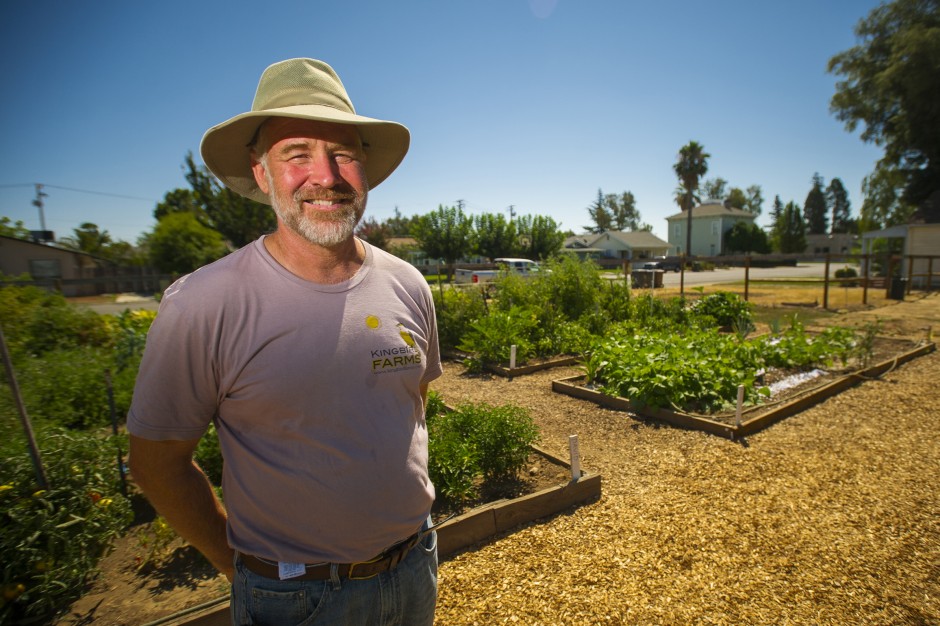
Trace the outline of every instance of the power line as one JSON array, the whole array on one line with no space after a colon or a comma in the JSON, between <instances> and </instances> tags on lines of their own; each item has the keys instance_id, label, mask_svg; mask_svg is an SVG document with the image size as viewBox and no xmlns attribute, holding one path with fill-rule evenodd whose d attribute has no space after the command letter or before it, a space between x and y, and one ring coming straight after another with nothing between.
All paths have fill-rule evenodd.
<instances>
[{"instance_id":1,"label":"power line","mask_svg":"<svg viewBox=\"0 0 940 626\"><path fill-rule=\"evenodd\" d=\"M0 188L33 187L37 184L41 184L45 188L50 188L81 193L132 200L136 200L150 202L158 202L153 199L107 192L88 190L42 183L22 183L18 184L6 184L0 185Z\"/></svg>"}]
</instances>

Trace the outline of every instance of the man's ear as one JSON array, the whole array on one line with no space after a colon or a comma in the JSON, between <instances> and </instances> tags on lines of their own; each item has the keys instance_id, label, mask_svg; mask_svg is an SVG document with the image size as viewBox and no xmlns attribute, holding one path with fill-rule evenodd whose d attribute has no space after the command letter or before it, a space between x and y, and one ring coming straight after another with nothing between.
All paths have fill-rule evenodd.
<instances>
[{"instance_id":1,"label":"man's ear","mask_svg":"<svg viewBox=\"0 0 940 626\"><path fill-rule=\"evenodd\" d=\"M251 156L252 170L256 183L261 191L265 194L269 194L270 191L264 165L253 150Z\"/></svg>"}]
</instances>

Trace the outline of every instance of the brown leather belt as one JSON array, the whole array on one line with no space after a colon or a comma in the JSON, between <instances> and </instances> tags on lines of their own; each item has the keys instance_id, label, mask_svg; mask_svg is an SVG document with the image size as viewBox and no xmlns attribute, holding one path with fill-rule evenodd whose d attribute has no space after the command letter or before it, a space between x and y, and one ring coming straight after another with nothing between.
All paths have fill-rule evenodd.
<instances>
[{"instance_id":1,"label":"brown leather belt","mask_svg":"<svg viewBox=\"0 0 940 626\"><path fill-rule=\"evenodd\" d=\"M368 579L384 572L392 570L405 558L412 548L420 542L430 530L423 530L395 545L373 559L363 562L347 564L338 564L324 563L305 565L305 573L288 579L293 581L316 580L327 580L331 578L331 569L335 564L339 578L354 580ZM279 579L279 569L277 564L251 555L239 553L240 558L247 569L258 575L275 580Z\"/></svg>"}]
</instances>

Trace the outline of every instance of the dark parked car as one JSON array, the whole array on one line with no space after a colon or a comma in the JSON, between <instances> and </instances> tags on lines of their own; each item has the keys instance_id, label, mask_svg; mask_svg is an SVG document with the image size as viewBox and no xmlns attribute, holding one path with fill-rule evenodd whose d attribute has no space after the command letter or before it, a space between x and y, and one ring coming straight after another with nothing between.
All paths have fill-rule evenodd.
<instances>
[{"instance_id":1,"label":"dark parked car","mask_svg":"<svg viewBox=\"0 0 940 626\"><path fill-rule=\"evenodd\" d=\"M658 257L651 261L647 262L643 264L642 269L657 269L667 271L679 272L681 268L681 260L677 258Z\"/></svg>"}]
</instances>

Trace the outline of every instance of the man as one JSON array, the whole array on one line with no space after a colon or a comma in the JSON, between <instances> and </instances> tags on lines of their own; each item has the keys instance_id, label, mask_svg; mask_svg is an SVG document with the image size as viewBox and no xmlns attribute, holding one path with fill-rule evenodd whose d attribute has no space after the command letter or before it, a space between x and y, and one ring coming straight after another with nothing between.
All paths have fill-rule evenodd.
<instances>
[{"instance_id":1,"label":"man","mask_svg":"<svg viewBox=\"0 0 940 626\"><path fill-rule=\"evenodd\" d=\"M263 72L251 110L208 130L200 146L204 162L223 183L244 196L271 204L277 216L277 231L181 279L168 288L150 332L128 418L131 474L160 514L232 581L232 617L235 624L432 624L436 596L436 537L428 523L434 492L427 473L427 434L424 411L428 383L441 374L433 300L425 280L414 268L352 235L364 211L368 190L383 181L405 157L411 136L403 125L357 115L337 74L326 64L312 59L292 59L273 65ZM224 509L191 455L211 421L216 425L223 457Z\"/></svg>"}]
</instances>

